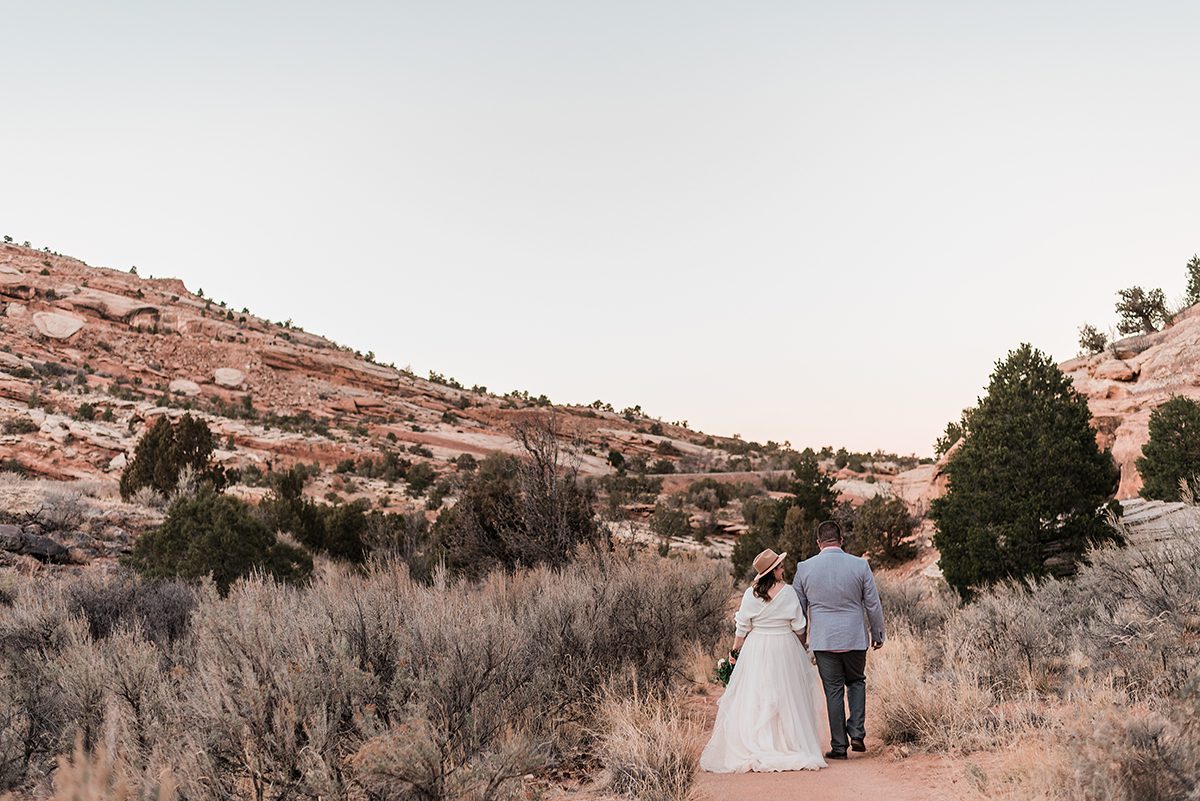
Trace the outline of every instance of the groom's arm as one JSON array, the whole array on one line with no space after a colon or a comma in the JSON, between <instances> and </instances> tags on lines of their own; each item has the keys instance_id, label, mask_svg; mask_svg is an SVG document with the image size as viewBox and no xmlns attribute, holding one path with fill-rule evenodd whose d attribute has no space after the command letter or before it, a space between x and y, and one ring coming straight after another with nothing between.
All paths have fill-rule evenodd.
<instances>
[{"instance_id":1,"label":"groom's arm","mask_svg":"<svg viewBox=\"0 0 1200 801\"><path fill-rule=\"evenodd\" d=\"M881 646L885 640L884 620L881 603L871 569L869 565L865 565L865 575L863 587L863 600L870 626L872 645L877 648Z\"/></svg>"},{"instance_id":2,"label":"groom's arm","mask_svg":"<svg viewBox=\"0 0 1200 801\"><path fill-rule=\"evenodd\" d=\"M806 624L804 631L799 634L801 643L807 645L808 641L809 625L809 603L802 582L799 568L797 568L793 583L793 587L799 600L801 611L804 617Z\"/></svg>"}]
</instances>

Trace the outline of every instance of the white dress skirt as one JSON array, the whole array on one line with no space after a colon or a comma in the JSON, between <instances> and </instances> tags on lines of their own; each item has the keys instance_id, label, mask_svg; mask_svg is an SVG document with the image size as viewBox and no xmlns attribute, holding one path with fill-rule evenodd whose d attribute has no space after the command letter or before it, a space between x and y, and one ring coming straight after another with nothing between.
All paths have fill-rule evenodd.
<instances>
[{"instance_id":1,"label":"white dress skirt","mask_svg":"<svg viewBox=\"0 0 1200 801\"><path fill-rule=\"evenodd\" d=\"M713 734L701 756L700 766L711 773L813 770L826 767L822 745L828 731L825 717L825 701L818 674L797 636L807 625L796 594L792 586L785 586L769 601L763 601L747 589L735 618L737 635L746 637L727 688L719 701Z\"/></svg>"}]
</instances>

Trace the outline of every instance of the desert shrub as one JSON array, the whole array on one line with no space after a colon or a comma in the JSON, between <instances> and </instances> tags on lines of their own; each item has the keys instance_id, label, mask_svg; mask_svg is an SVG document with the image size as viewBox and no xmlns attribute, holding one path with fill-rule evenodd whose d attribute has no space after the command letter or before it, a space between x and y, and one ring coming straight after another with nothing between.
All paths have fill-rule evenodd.
<instances>
[{"instance_id":1,"label":"desert shrub","mask_svg":"<svg viewBox=\"0 0 1200 801\"><path fill-rule=\"evenodd\" d=\"M717 481L712 478L705 478L691 483L687 488L687 501L706 511L712 511L727 506L737 495L737 489L732 485Z\"/></svg>"},{"instance_id":2,"label":"desert shrub","mask_svg":"<svg viewBox=\"0 0 1200 801\"><path fill-rule=\"evenodd\" d=\"M931 670L927 645L908 635L891 636L884 648L871 658L870 679L877 701L880 735L885 743L907 744L933 751L979 750L995 744L998 733L996 721L989 713L995 699L965 664L950 670Z\"/></svg>"},{"instance_id":3,"label":"desert shrub","mask_svg":"<svg viewBox=\"0 0 1200 801\"><path fill-rule=\"evenodd\" d=\"M1200 655L1200 551L1200 529L1189 527L1177 530L1169 541L1152 546L1095 550L1074 584L1070 608L1062 615L1088 636L1081 644L1096 669L1110 675L1117 686L1134 698L1143 699L1178 693L1196 679Z\"/></svg>"},{"instance_id":4,"label":"desert shrub","mask_svg":"<svg viewBox=\"0 0 1200 801\"><path fill-rule=\"evenodd\" d=\"M437 473L428 463L419 462L409 467L405 476L405 480L408 485L409 494L414 497L418 497L424 494L437 478Z\"/></svg>"},{"instance_id":5,"label":"desert shrub","mask_svg":"<svg viewBox=\"0 0 1200 801\"><path fill-rule=\"evenodd\" d=\"M44 798L57 759L79 749L97 756L102 745L120 756L107 762L113 779L137 798L154 797L168 768L182 798L201 800L364 797L442 800L510 797L528 772L573 772L594 764L601 710L596 687L632 682L658 697L669 696L695 650L711 650L727 616L730 583L717 564L704 560L622 559L602 554L560 568L496 573L479 582L414 581L400 561L375 561L359 572L332 567L307 585L289 585L259 574L232 584L224 598L211 581L200 584L190 623L173 642L148 640L141 627L127 625L130 604L119 586L85 587L90 614L108 633L98 640L84 615L71 613L78 587L23 583L12 606L0 607L0 792L14 789Z\"/></svg>"},{"instance_id":6,"label":"desert shrub","mask_svg":"<svg viewBox=\"0 0 1200 801\"><path fill-rule=\"evenodd\" d=\"M672 474L676 472L676 467L674 463L668 459L661 458L654 461L647 469L648 473L657 475Z\"/></svg>"},{"instance_id":7,"label":"desert shrub","mask_svg":"<svg viewBox=\"0 0 1200 801\"><path fill-rule=\"evenodd\" d=\"M244 502L232 497L220 495L206 487L193 496L180 498L169 509L166 521L157 529L139 538L128 561L143 577L150 579L175 578L193 579L211 574L221 593L227 592L234 580L259 570L286 581L298 581L307 577L312 567L311 557L298 548L278 542L275 535Z\"/></svg>"},{"instance_id":8,"label":"desert shrub","mask_svg":"<svg viewBox=\"0 0 1200 801\"><path fill-rule=\"evenodd\" d=\"M904 502L898 498L878 495L864 502L854 513L852 531L856 551L868 552L875 561L887 565L903 561L915 555L916 548L908 539L915 529L917 521L913 518Z\"/></svg>"},{"instance_id":9,"label":"desert shrub","mask_svg":"<svg viewBox=\"0 0 1200 801\"><path fill-rule=\"evenodd\" d=\"M566 564L581 546L598 547L605 542L606 533L595 520L593 490L579 479L577 463L564 464L564 455L555 432L549 428L518 429L517 435L526 452L523 459L496 453L482 460L463 486L457 504L441 513L433 529L441 555L451 572L479 575L499 565L506 568Z\"/></svg>"},{"instance_id":10,"label":"desert shrub","mask_svg":"<svg viewBox=\"0 0 1200 801\"><path fill-rule=\"evenodd\" d=\"M438 562L438 550L428 521L423 513L394 514L374 511L367 514L366 528L364 534L364 543L374 558L386 560L398 560L406 566L414 580L428 582L432 579L434 570Z\"/></svg>"},{"instance_id":11,"label":"desert shrub","mask_svg":"<svg viewBox=\"0 0 1200 801\"><path fill-rule=\"evenodd\" d=\"M82 524L90 509L81 492L69 486L64 487L52 487L45 492L36 514L37 521L50 530L57 531L76 529Z\"/></svg>"},{"instance_id":12,"label":"desert shrub","mask_svg":"<svg viewBox=\"0 0 1200 801\"><path fill-rule=\"evenodd\" d=\"M65 590L68 610L80 614L87 624L91 637L96 640L105 639L120 628L137 627L149 641L163 645L179 640L187 633L195 603L194 591L184 582L176 580L143 581L134 573L122 571L108 576L84 575L66 585Z\"/></svg>"},{"instance_id":13,"label":"desert shrub","mask_svg":"<svg viewBox=\"0 0 1200 801\"><path fill-rule=\"evenodd\" d=\"M658 503L650 519L650 529L656 536L666 539L687 537L691 532L690 516L680 508L674 508L670 505L665 503Z\"/></svg>"},{"instance_id":14,"label":"desert shrub","mask_svg":"<svg viewBox=\"0 0 1200 801\"><path fill-rule=\"evenodd\" d=\"M83 421L93 421L96 417L96 409L94 405L85 401L79 405L76 411L76 418Z\"/></svg>"},{"instance_id":15,"label":"desert shrub","mask_svg":"<svg viewBox=\"0 0 1200 801\"><path fill-rule=\"evenodd\" d=\"M662 478L641 475L619 474L611 474L601 477L599 481L601 488L611 496L617 496L622 499L634 500L642 502L653 502L662 491Z\"/></svg>"},{"instance_id":16,"label":"desert shrub","mask_svg":"<svg viewBox=\"0 0 1200 801\"><path fill-rule=\"evenodd\" d=\"M176 423L172 423L166 416L160 417L138 443L133 459L126 468L120 479L120 491L123 499L129 500L141 487L148 487L166 497L176 489L182 471L188 466L200 480L209 482L219 489L224 483L224 474L220 467L210 461L215 446L212 432L204 421L186 414Z\"/></svg>"},{"instance_id":17,"label":"desert shrub","mask_svg":"<svg viewBox=\"0 0 1200 801\"><path fill-rule=\"evenodd\" d=\"M1142 449L1142 457L1137 460L1137 468L1143 480L1141 495L1146 498L1174 501L1180 499L1181 483L1191 484L1200 478L1200 403L1184 396L1174 396L1151 412L1149 423L1149 439Z\"/></svg>"},{"instance_id":18,"label":"desert shrub","mask_svg":"<svg viewBox=\"0 0 1200 801\"><path fill-rule=\"evenodd\" d=\"M1105 519L1103 505L1115 488L1118 474L1109 453L1098 449L1087 403L1049 357L1025 344L997 363L985 395L970 416L970 429L957 452L944 469L950 480L946 494L931 504L931 516L939 525L935 540L946 579L960 594L969 595L975 587L1004 579L1070 574L1090 545L1117 537Z\"/></svg>"},{"instance_id":19,"label":"desert shrub","mask_svg":"<svg viewBox=\"0 0 1200 801\"><path fill-rule=\"evenodd\" d=\"M307 500L303 494L303 487L310 473L300 465L272 475L272 491L259 506L259 513L271 530L289 533L310 550L351 562L360 562L365 559L367 550L364 540L367 524L363 503L326 505Z\"/></svg>"},{"instance_id":20,"label":"desert shrub","mask_svg":"<svg viewBox=\"0 0 1200 801\"><path fill-rule=\"evenodd\" d=\"M3 425L3 432L6 434L26 434L35 432L39 430L39 425L29 418L25 417L17 417L6 420Z\"/></svg>"},{"instance_id":21,"label":"desert shrub","mask_svg":"<svg viewBox=\"0 0 1200 801\"><path fill-rule=\"evenodd\" d=\"M1200 707L1194 689L1168 714L1129 704L1123 698L1104 695L1092 702L1085 714L1078 714L1067 730L1072 746L1070 750L1071 770L1061 778L1065 797L1071 801L1181 801L1192 798L1200 784L1200 725L1196 724Z\"/></svg>"},{"instance_id":22,"label":"desert shrub","mask_svg":"<svg viewBox=\"0 0 1200 801\"><path fill-rule=\"evenodd\" d=\"M1108 347L1108 340L1107 336L1088 323L1079 328L1079 340L1080 353L1084 355L1094 355L1102 352Z\"/></svg>"},{"instance_id":23,"label":"desert shrub","mask_svg":"<svg viewBox=\"0 0 1200 801\"><path fill-rule=\"evenodd\" d=\"M998 585L952 616L946 626L948 661L958 664L968 664L981 682L1002 697L1016 697L1032 691L1047 693L1061 686L1069 646L1067 622L1058 616L1069 611L1053 602L1067 589L1060 581L1048 580L1032 590L1016 584Z\"/></svg>"},{"instance_id":24,"label":"desert shrub","mask_svg":"<svg viewBox=\"0 0 1200 801\"><path fill-rule=\"evenodd\" d=\"M889 630L904 629L919 636L939 632L958 604L958 599L944 582L936 582L922 578L911 580L900 580L885 574L875 575L877 588Z\"/></svg>"},{"instance_id":25,"label":"desert shrub","mask_svg":"<svg viewBox=\"0 0 1200 801\"><path fill-rule=\"evenodd\" d=\"M686 801L691 797L699 762L699 727L685 713L676 699L654 695L615 693L611 692L605 697L602 713L603 734L598 749L600 761L608 774L611 789L621 795L643 801Z\"/></svg>"}]
</instances>

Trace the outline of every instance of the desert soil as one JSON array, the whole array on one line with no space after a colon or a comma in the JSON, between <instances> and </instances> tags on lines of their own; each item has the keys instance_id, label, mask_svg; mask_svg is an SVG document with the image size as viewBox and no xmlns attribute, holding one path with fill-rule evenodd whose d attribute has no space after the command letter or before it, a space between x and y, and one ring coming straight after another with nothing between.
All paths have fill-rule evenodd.
<instances>
[{"instance_id":1,"label":"desert soil","mask_svg":"<svg viewBox=\"0 0 1200 801\"><path fill-rule=\"evenodd\" d=\"M823 770L776 773L721 774L701 772L697 777L698 797L710 801L862 801L867 798L891 801L953 801L972 796L963 762L949 758L922 755L904 756L897 748L888 748L868 734L866 753L852 753L847 761L830 761L829 766ZM705 740L715 717L720 690L710 690L699 702L705 722ZM870 698L868 694L868 733L874 724Z\"/></svg>"},{"instance_id":2,"label":"desert soil","mask_svg":"<svg viewBox=\"0 0 1200 801\"><path fill-rule=\"evenodd\" d=\"M833 762L824 770L780 773L720 774L701 773L698 778L699 796L710 801L861 801L865 799L885 799L889 801L952 801L969 795L962 764L946 758L923 756L914 756L898 760L880 753L879 744L868 738L868 753L854 754L846 762Z\"/></svg>"}]
</instances>

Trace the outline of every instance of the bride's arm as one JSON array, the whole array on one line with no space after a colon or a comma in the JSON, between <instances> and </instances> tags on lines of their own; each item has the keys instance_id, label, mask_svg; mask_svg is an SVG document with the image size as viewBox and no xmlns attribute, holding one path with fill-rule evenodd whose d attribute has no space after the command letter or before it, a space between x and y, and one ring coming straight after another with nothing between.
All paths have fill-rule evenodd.
<instances>
[{"instance_id":1,"label":"bride's arm","mask_svg":"<svg viewBox=\"0 0 1200 801\"><path fill-rule=\"evenodd\" d=\"M752 620L757 609L761 607L761 602L748 590L743 596L741 604L735 616L735 640L730 655L731 664L736 663L736 653L739 652L749 632L753 626Z\"/></svg>"}]
</instances>

